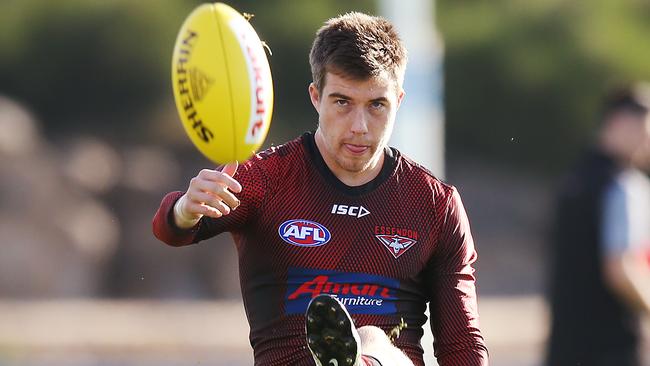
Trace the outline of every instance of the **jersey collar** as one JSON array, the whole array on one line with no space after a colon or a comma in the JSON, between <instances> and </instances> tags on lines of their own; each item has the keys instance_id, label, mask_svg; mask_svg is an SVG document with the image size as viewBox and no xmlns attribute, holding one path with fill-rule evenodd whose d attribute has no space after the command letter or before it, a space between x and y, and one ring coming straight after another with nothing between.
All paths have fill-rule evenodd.
<instances>
[{"instance_id":1,"label":"jersey collar","mask_svg":"<svg viewBox=\"0 0 650 366\"><path fill-rule=\"evenodd\" d=\"M317 170L326 181L338 190L343 193L350 196L359 196L373 191L391 176L397 163L399 153L396 149L388 147L384 148L384 162L380 173L372 180L360 186L349 186L340 181L327 166L321 154L316 145L313 131L303 134L302 139L309 156Z\"/></svg>"}]
</instances>

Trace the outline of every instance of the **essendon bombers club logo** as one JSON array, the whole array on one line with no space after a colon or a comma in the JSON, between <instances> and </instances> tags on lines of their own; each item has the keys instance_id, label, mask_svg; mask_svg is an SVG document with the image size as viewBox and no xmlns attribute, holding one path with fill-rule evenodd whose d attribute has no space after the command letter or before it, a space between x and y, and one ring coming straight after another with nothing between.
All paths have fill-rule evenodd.
<instances>
[{"instance_id":1,"label":"essendon bombers club logo","mask_svg":"<svg viewBox=\"0 0 650 366\"><path fill-rule=\"evenodd\" d=\"M396 312L395 301L400 282L395 279L381 276L362 273L351 273L326 270L321 270L301 268L289 268L288 273L289 282L287 290L285 309L288 314L303 314L310 300L321 294L328 294L336 298L345 305L350 313L363 314L387 314Z\"/></svg>"},{"instance_id":2,"label":"essendon bombers club logo","mask_svg":"<svg viewBox=\"0 0 650 366\"><path fill-rule=\"evenodd\" d=\"M385 226L375 226L375 236L396 259L403 254L417 243L418 232L410 229L387 227Z\"/></svg>"},{"instance_id":3,"label":"essendon bombers club logo","mask_svg":"<svg viewBox=\"0 0 650 366\"><path fill-rule=\"evenodd\" d=\"M324 226L316 222L300 219L295 219L293 220L288 220L281 224L278 230L279 236L287 243L301 247L316 247L324 245L331 239L331 235L328 229Z\"/></svg>"}]
</instances>

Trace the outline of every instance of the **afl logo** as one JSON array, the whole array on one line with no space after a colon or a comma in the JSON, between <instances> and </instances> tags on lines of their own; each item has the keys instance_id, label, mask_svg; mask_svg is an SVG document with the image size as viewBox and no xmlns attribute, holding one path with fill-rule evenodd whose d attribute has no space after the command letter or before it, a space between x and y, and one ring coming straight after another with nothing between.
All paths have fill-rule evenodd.
<instances>
[{"instance_id":1,"label":"afl logo","mask_svg":"<svg viewBox=\"0 0 650 366\"><path fill-rule=\"evenodd\" d=\"M324 245L331 239L331 235L328 229L318 223L306 220L298 219L286 221L280 225L278 232L281 238L286 242L290 244L302 247L315 247Z\"/></svg>"}]
</instances>

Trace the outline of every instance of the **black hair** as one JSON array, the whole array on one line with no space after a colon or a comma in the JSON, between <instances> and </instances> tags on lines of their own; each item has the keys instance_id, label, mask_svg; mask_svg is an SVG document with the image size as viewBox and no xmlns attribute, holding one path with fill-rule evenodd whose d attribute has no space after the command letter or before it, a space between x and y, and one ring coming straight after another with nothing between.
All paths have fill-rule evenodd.
<instances>
[{"instance_id":1,"label":"black hair","mask_svg":"<svg viewBox=\"0 0 650 366\"><path fill-rule=\"evenodd\" d=\"M638 88L629 87L614 89L605 97L602 104L601 121L605 122L614 115L620 113L627 113L643 117L649 112L650 106L650 101L646 96L639 92Z\"/></svg>"}]
</instances>

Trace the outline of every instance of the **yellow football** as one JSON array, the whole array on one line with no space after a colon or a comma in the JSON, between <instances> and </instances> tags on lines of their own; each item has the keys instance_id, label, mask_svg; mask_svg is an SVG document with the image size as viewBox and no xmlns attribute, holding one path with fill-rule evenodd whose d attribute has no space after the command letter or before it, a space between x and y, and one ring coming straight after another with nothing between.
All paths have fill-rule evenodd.
<instances>
[{"instance_id":1,"label":"yellow football","mask_svg":"<svg viewBox=\"0 0 650 366\"><path fill-rule=\"evenodd\" d=\"M233 8L221 3L202 4L194 9L184 22L178 34L172 57L172 83L176 106L185 131L199 151L212 161L221 164L236 160L242 161L250 157L264 143L271 121L273 102L273 88L270 68L262 42L248 20Z\"/></svg>"}]
</instances>

